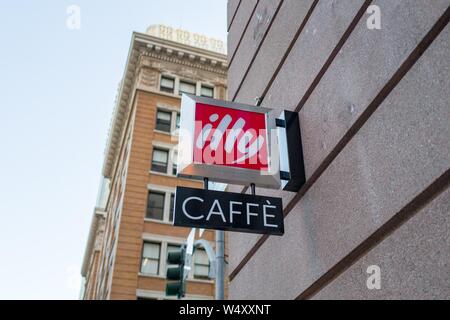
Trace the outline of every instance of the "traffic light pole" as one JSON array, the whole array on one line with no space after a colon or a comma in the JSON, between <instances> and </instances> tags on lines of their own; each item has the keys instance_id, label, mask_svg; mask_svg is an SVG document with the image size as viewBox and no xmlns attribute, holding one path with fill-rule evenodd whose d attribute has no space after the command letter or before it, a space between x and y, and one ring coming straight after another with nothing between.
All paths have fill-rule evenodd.
<instances>
[{"instance_id":1,"label":"traffic light pole","mask_svg":"<svg viewBox=\"0 0 450 320\"><path fill-rule=\"evenodd\" d=\"M216 269L217 267L216 274L216 279L215 296L216 300L224 300L224 275L225 271L224 264L224 248L225 236L225 232L217 229L216 234Z\"/></svg>"},{"instance_id":2,"label":"traffic light pole","mask_svg":"<svg viewBox=\"0 0 450 320\"><path fill-rule=\"evenodd\" d=\"M216 268L215 291L215 300L224 300L224 281L225 267L224 254L225 236L225 232L217 229L216 234ZM208 190L209 179L204 177L204 190Z\"/></svg>"}]
</instances>

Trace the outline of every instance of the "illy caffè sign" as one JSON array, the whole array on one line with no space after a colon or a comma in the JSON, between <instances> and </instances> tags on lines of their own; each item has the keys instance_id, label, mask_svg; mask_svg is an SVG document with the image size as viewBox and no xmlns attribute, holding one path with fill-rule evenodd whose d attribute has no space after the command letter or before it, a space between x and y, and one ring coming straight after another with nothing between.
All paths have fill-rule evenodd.
<instances>
[{"instance_id":1,"label":"illy caff\u00e8 sign","mask_svg":"<svg viewBox=\"0 0 450 320\"><path fill-rule=\"evenodd\" d=\"M232 184L259 186L263 188L280 189L295 191L304 183L304 173L298 115L291 112L284 112L276 116L270 109L184 94L182 98L178 155L177 176L194 179L205 179ZM284 231L281 198L258 196L254 194L240 194L179 187L176 193L174 225L247 232L267 233L281 235Z\"/></svg>"}]
</instances>

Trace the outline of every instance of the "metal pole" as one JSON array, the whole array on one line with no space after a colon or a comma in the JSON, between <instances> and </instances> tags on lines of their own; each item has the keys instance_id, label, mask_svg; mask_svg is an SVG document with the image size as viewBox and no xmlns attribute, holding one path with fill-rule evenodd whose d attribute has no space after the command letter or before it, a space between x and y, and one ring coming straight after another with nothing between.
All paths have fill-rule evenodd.
<instances>
[{"instance_id":1,"label":"metal pole","mask_svg":"<svg viewBox=\"0 0 450 320\"><path fill-rule=\"evenodd\" d=\"M256 184L252 183L250 185L251 190L251 194L254 195L255 195L255 185Z\"/></svg>"},{"instance_id":2,"label":"metal pole","mask_svg":"<svg viewBox=\"0 0 450 320\"><path fill-rule=\"evenodd\" d=\"M225 263L224 258L224 251L225 235L224 231L219 231L219 229L216 233L216 262L215 297L216 300L224 300L224 275L225 271L224 267ZM208 178L204 178L204 189L208 191L208 186L209 180Z\"/></svg>"},{"instance_id":3,"label":"metal pole","mask_svg":"<svg viewBox=\"0 0 450 320\"><path fill-rule=\"evenodd\" d=\"M224 265L225 267L224 254L225 232L217 229L216 234L216 277L215 296L216 300L224 300L224 276L225 270Z\"/></svg>"}]
</instances>

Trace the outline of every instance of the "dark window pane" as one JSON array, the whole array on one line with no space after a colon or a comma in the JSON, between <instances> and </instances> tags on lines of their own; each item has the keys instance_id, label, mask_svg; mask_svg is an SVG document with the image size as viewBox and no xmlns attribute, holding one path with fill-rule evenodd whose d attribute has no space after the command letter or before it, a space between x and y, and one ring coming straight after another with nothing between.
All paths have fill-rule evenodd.
<instances>
[{"instance_id":1,"label":"dark window pane","mask_svg":"<svg viewBox=\"0 0 450 320\"><path fill-rule=\"evenodd\" d=\"M157 111L156 124L156 130L167 132L170 132L171 130L171 116L172 118L171 112L159 111Z\"/></svg>"},{"instance_id":2,"label":"dark window pane","mask_svg":"<svg viewBox=\"0 0 450 320\"><path fill-rule=\"evenodd\" d=\"M201 96L206 97L208 97L213 98L214 96L214 88L209 87L205 86L202 86L201 89Z\"/></svg>"},{"instance_id":3,"label":"dark window pane","mask_svg":"<svg viewBox=\"0 0 450 320\"><path fill-rule=\"evenodd\" d=\"M169 221L173 221L174 211L174 201L175 195L173 194L171 194L170 205L170 210L169 208L170 212Z\"/></svg>"},{"instance_id":4,"label":"dark window pane","mask_svg":"<svg viewBox=\"0 0 450 320\"><path fill-rule=\"evenodd\" d=\"M159 149L154 149L153 153L151 170L154 171L158 172L167 173L168 159L168 151Z\"/></svg>"},{"instance_id":5,"label":"dark window pane","mask_svg":"<svg viewBox=\"0 0 450 320\"><path fill-rule=\"evenodd\" d=\"M174 82L175 82L173 78L166 77L162 77L161 80L160 90L164 92L173 93L174 91L174 86L175 88Z\"/></svg>"},{"instance_id":6,"label":"dark window pane","mask_svg":"<svg viewBox=\"0 0 450 320\"><path fill-rule=\"evenodd\" d=\"M148 274L154 274L154 275L158 274L159 270L160 248L160 244L156 243L144 242L143 247L142 253L141 268L141 273Z\"/></svg>"},{"instance_id":7,"label":"dark window pane","mask_svg":"<svg viewBox=\"0 0 450 320\"><path fill-rule=\"evenodd\" d=\"M195 95L196 93L196 85L192 83L186 82L181 81L180 84L179 93L180 95L183 93L191 94Z\"/></svg>"},{"instance_id":8,"label":"dark window pane","mask_svg":"<svg viewBox=\"0 0 450 320\"><path fill-rule=\"evenodd\" d=\"M179 129L180 127L180 115L178 112L176 119L176 129Z\"/></svg>"},{"instance_id":9,"label":"dark window pane","mask_svg":"<svg viewBox=\"0 0 450 320\"><path fill-rule=\"evenodd\" d=\"M177 166L178 158L178 154L179 153L175 152L173 154L172 170L172 174L176 176L177 172Z\"/></svg>"},{"instance_id":10,"label":"dark window pane","mask_svg":"<svg viewBox=\"0 0 450 320\"><path fill-rule=\"evenodd\" d=\"M149 192L148 195L147 209L146 218L161 220L163 220L164 206L164 202L165 194L163 193Z\"/></svg>"}]
</instances>

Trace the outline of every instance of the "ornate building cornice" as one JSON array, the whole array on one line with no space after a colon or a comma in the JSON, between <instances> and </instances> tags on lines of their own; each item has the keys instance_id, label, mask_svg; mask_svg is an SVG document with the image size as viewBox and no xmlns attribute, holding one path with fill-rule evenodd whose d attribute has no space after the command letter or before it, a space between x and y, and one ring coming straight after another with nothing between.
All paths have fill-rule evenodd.
<instances>
[{"instance_id":1,"label":"ornate building cornice","mask_svg":"<svg viewBox=\"0 0 450 320\"><path fill-rule=\"evenodd\" d=\"M146 50L142 52L143 56L149 57L163 61L177 64L189 67L207 71L213 73L217 73L226 77L227 73L227 67L226 63L215 60L207 60L202 57L194 57L183 59L178 58L180 55L167 54L167 50L164 54L158 53L152 50ZM185 55L181 55L182 58Z\"/></svg>"}]
</instances>

